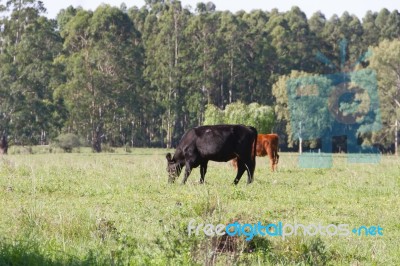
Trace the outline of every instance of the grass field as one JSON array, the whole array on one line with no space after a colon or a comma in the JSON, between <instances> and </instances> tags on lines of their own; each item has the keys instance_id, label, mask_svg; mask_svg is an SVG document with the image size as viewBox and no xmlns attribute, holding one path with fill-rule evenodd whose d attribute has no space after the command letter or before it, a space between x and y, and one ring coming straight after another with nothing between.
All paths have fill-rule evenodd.
<instances>
[{"instance_id":1,"label":"grass field","mask_svg":"<svg viewBox=\"0 0 400 266\"><path fill-rule=\"evenodd\" d=\"M270 173L267 158L258 158L254 184L247 185L245 175L236 187L232 185L235 174L229 163L210 163L205 185L199 185L199 168L193 171L186 185L180 185L181 178L174 184L167 184L165 149L133 149L129 154L120 149L112 153L93 154L85 150L75 153L49 153L37 147L33 154L27 154L22 150L11 149L11 155L0 157L0 265L185 265L189 264L210 265L229 265L233 264L264 265L400 265L400 159L392 156L383 156L380 164L347 164L344 155L335 155L333 169L298 169L296 154L280 153L279 172ZM208 237L203 234L188 236L188 222L194 218L197 223L225 224L235 221L242 223L271 223L334 224L348 224L352 226L369 226L378 225L383 228L383 236L350 235L346 236L291 236L286 238L257 236L252 241L245 241L244 237Z\"/></svg>"}]
</instances>

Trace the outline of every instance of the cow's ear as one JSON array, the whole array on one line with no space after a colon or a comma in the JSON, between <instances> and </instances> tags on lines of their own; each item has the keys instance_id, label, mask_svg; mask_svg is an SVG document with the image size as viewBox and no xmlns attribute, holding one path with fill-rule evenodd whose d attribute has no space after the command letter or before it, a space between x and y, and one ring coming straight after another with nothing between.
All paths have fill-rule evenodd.
<instances>
[{"instance_id":1,"label":"cow's ear","mask_svg":"<svg viewBox=\"0 0 400 266\"><path fill-rule=\"evenodd\" d=\"M167 153L166 158L168 162L169 160L169 163L172 159L171 153Z\"/></svg>"}]
</instances>

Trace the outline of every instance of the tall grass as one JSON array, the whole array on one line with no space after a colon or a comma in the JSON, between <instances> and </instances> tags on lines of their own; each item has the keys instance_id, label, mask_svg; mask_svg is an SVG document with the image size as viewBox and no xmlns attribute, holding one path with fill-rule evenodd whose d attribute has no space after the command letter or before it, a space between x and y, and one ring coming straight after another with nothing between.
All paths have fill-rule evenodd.
<instances>
[{"instance_id":1,"label":"tall grass","mask_svg":"<svg viewBox=\"0 0 400 266\"><path fill-rule=\"evenodd\" d=\"M87 149L81 149L79 153L68 154L60 152L50 154L45 152L17 153L0 158L0 265L148 265L180 264L219 265L233 264L286 265L334 265L339 264L366 265L400 265L400 223L398 219L400 208L400 159L383 156L381 164L348 164L344 155L334 156L334 167L330 169L301 169L296 166L297 155L281 153L278 173L270 173L267 158L258 158L254 184L246 185L246 176L236 187L232 185L235 174L229 163L210 163L205 185L199 185L199 169L193 171L186 185L167 184L165 150L159 149L117 149L111 153L93 154ZM203 234L188 236L187 225L192 218L198 223L225 224L235 221L243 223L275 223L279 221L286 223L319 224L379 225L384 228L384 236L294 236L284 239L277 237L256 237L249 242L242 237L208 237Z\"/></svg>"}]
</instances>

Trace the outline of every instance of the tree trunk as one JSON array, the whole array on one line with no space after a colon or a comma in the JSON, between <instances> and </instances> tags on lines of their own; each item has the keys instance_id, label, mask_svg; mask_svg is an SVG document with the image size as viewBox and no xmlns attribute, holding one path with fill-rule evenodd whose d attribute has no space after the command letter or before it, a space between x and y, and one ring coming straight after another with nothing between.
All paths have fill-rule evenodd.
<instances>
[{"instance_id":1,"label":"tree trunk","mask_svg":"<svg viewBox=\"0 0 400 266\"><path fill-rule=\"evenodd\" d=\"M225 102L224 95L225 97L224 93L223 78L223 72L221 75L220 85L221 93L220 105L218 106L222 109L224 109L224 100Z\"/></svg>"},{"instance_id":2,"label":"tree trunk","mask_svg":"<svg viewBox=\"0 0 400 266\"><path fill-rule=\"evenodd\" d=\"M43 129L41 132L41 133L40 145L45 145L46 141L46 133Z\"/></svg>"},{"instance_id":3,"label":"tree trunk","mask_svg":"<svg viewBox=\"0 0 400 266\"><path fill-rule=\"evenodd\" d=\"M400 104L398 100L397 101L400 91L400 75L398 72L397 77L397 86L396 95L394 100L397 105L396 109L394 110L396 111L395 114L396 114L395 117L396 121L395 122L395 155L398 156L398 123L399 119L397 116L397 111L400 107Z\"/></svg>"},{"instance_id":4,"label":"tree trunk","mask_svg":"<svg viewBox=\"0 0 400 266\"><path fill-rule=\"evenodd\" d=\"M299 144L299 154L302 154L302 124L301 121L299 125L300 129Z\"/></svg>"},{"instance_id":5,"label":"tree trunk","mask_svg":"<svg viewBox=\"0 0 400 266\"><path fill-rule=\"evenodd\" d=\"M229 103L232 103L233 93L233 81L234 83L233 78L233 59L231 59L230 64L230 80L229 97Z\"/></svg>"},{"instance_id":6,"label":"tree trunk","mask_svg":"<svg viewBox=\"0 0 400 266\"><path fill-rule=\"evenodd\" d=\"M171 148L172 136L171 137L172 133L171 118L171 108L170 106L168 110L167 123L167 148Z\"/></svg>"},{"instance_id":7,"label":"tree trunk","mask_svg":"<svg viewBox=\"0 0 400 266\"><path fill-rule=\"evenodd\" d=\"M395 127L395 155L398 156L398 120L396 116Z\"/></svg>"},{"instance_id":8,"label":"tree trunk","mask_svg":"<svg viewBox=\"0 0 400 266\"><path fill-rule=\"evenodd\" d=\"M302 138L299 138L299 154L302 154Z\"/></svg>"},{"instance_id":9,"label":"tree trunk","mask_svg":"<svg viewBox=\"0 0 400 266\"><path fill-rule=\"evenodd\" d=\"M8 145L7 136L5 135L3 135L0 142L0 154L7 154L8 150Z\"/></svg>"},{"instance_id":10,"label":"tree trunk","mask_svg":"<svg viewBox=\"0 0 400 266\"><path fill-rule=\"evenodd\" d=\"M94 152L98 152L98 153L102 151L101 145L102 133L102 129L101 131L102 126L100 125L98 125L94 131L93 129L92 136L92 147Z\"/></svg>"}]
</instances>

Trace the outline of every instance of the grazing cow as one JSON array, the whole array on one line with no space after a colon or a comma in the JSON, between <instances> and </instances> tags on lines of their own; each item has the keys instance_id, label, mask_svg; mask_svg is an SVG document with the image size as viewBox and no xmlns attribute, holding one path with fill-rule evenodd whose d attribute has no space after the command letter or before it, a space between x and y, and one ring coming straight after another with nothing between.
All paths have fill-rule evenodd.
<instances>
[{"instance_id":1,"label":"grazing cow","mask_svg":"<svg viewBox=\"0 0 400 266\"><path fill-rule=\"evenodd\" d=\"M264 156L268 155L270 159L271 167L272 171L275 171L277 169L277 165L279 160L278 149L279 142L279 138L277 134L258 134L257 138L256 151L256 155L260 157L264 157ZM237 163L236 159L232 159L232 164L237 170Z\"/></svg>"},{"instance_id":2,"label":"grazing cow","mask_svg":"<svg viewBox=\"0 0 400 266\"><path fill-rule=\"evenodd\" d=\"M185 172L182 184L185 184L192 169L200 166L200 175L201 173L200 183L203 183L207 168L208 161L226 162L237 157L237 174L234 183L236 185L245 171L248 170L248 184L252 182L255 166L255 147L257 144L257 130L252 127L248 127L241 125L215 125L213 126L202 126L191 129L184 134L173 156L169 153L166 156L168 164L167 170L169 174L169 183L174 182L176 177L180 175L183 166L185 166Z\"/></svg>"}]
</instances>

